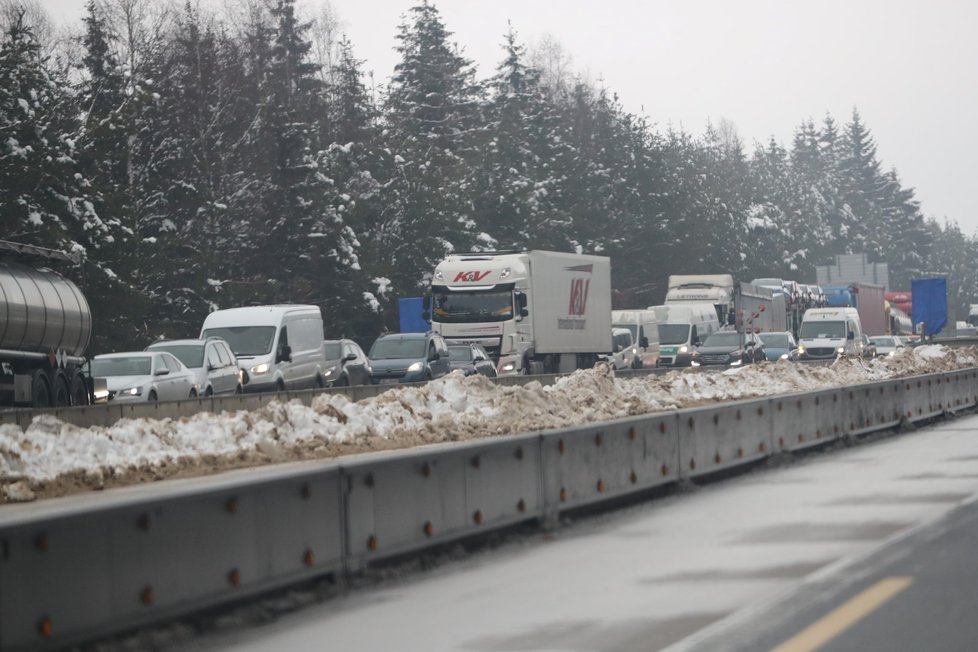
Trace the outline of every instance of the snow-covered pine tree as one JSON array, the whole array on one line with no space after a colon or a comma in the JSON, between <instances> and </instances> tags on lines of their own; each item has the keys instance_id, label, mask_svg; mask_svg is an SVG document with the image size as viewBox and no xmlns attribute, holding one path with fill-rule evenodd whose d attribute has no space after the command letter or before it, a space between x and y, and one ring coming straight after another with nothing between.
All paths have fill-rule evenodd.
<instances>
[{"instance_id":1,"label":"snow-covered pine tree","mask_svg":"<svg viewBox=\"0 0 978 652\"><path fill-rule=\"evenodd\" d=\"M569 217L561 213L555 202L560 189L557 176L562 160L571 154L561 135L556 107L541 84L539 72L525 63L525 48L518 43L514 32L511 28L504 38L504 57L489 85L492 93L485 110L487 127L476 170L476 182L472 190L475 220L481 235L478 247L508 249L535 248L569 250L571 246L568 235Z\"/></svg>"},{"instance_id":2,"label":"snow-covered pine tree","mask_svg":"<svg viewBox=\"0 0 978 652\"><path fill-rule=\"evenodd\" d=\"M476 224L472 218L471 187L473 180L472 164L481 135L480 103L482 87L475 78L473 66L449 40L449 35L435 6L425 0L412 8L397 36L397 50L401 56L390 85L386 106L386 117L389 125L385 139L394 163L391 177L385 180L384 203L386 208L378 227L376 249L386 252L386 264L378 274L391 280L395 291L405 297L421 291L438 260L452 250L467 251L476 241Z\"/></svg>"}]
</instances>

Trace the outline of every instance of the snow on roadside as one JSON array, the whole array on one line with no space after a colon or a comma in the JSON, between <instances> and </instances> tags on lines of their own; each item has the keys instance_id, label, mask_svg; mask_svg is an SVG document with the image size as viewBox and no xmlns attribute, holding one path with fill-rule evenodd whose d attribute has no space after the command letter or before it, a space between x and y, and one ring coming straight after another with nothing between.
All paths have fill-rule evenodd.
<instances>
[{"instance_id":1,"label":"snow on roadside","mask_svg":"<svg viewBox=\"0 0 978 652\"><path fill-rule=\"evenodd\" d=\"M39 416L25 431L15 425L0 425L0 502L13 502L182 475L198 475L225 469L294 460L330 458L352 453L542 430L715 402L849 385L861 382L975 366L978 361L978 350L924 346L875 360L843 359L830 366L813 366L783 362L765 363L713 373L679 370L659 376L618 379L606 364L572 374L546 387L535 381L521 387L499 386L480 376L464 377L456 373L421 387L395 388L376 397L353 403L342 395L323 393L306 406L297 401L273 402L257 410L218 414L204 413L177 420L126 419L108 427L79 428L48 416Z\"/></svg>"}]
</instances>

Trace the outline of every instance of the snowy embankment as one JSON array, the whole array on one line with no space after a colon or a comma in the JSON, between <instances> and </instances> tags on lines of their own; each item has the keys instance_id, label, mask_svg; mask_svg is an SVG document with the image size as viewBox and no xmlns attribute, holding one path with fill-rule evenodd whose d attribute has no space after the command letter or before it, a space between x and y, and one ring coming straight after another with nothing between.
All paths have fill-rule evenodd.
<instances>
[{"instance_id":1,"label":"snowy embankment","mask_svg":"<svg viewBox=\"0 0 978 652\"><path fill-rule=\"evenodd\" d=\"M80 428L47 416L38 417L25 431L15 425L0 425L0 502L20 501L179 476L198 475L226 469L297 460L331 458L347 454L549 429L729 400L796 392L975 366L978 362L978 350L923 346L891 357L867 361L847 358L825 368L784 362L760 364L711 374L682 369L662 375L617 380L607 365L575 373L545 387L534 381L522 387L499 386L479 376L464 377L456 373L421 387L396 388L379 396L354 403L339 394L321 394L307 407L298 402L273 402L257 411L215 414L205 413L178 420L125 419L109 427Z\"/></svg>"}]
</instances>

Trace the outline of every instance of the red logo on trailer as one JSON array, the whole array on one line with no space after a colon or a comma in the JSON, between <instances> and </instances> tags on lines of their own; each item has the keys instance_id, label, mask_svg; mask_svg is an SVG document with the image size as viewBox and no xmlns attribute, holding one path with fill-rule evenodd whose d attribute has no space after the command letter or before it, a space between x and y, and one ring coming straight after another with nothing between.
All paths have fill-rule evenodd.
<instances>
[{"instance_id":1,"label":"red logo on trailer","mask_svg":"<svg viewBox=\"0 0 978 652\"><path fill-rule=\"evenodd\" d=\"M478 282L490 274L489 270L481 272L477 271L459 272L454 279L454 282Z\"/></svg>"},{"instance_id":2,"label":"red logo on trailer","mask_svg":"<svg viewBox=\"0 0 978 652\"><path fill-rule=\"evenodd\" d=\"M570 315L582 316L585 314L590 280L580 279L571 279L570 299L568 313Z\"/></svg>"}]
</instances>

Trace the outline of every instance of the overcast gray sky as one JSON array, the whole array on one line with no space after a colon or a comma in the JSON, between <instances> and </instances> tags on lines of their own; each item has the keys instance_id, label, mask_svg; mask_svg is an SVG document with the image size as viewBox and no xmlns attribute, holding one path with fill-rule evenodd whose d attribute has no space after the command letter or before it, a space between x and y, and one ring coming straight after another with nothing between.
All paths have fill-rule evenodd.
<instances>
[{"instance_id":1,"label":"overcast gray sky","mask_svg":"<svg viewBox=\"0 0 978 652\"><path fill-rule=\"evenodd\" d=\"M671 122L699 135L709 121L730 120L751 149L754 141L765 141L772 135L788 147L795 127L809 116L819 122L827 111L844 124L856 105L875 138L884 168L896 167L905 185L915 187L925 215L956 220L967 234L978 230L978 195L972 189L978 151L978 41L974 34L978 19L978 3L967 0L825 0L804 2L777 0L562 0L434 0L450 32L487 77L501 58L500 45L509 20L523 42L531 44L550 34L573 58L573 65L618 94L627 111L643 113L662 128ZM399 58L393 48L400 17L415 3L411 0L330 0L358 54L379 81L387 80ZM41 0L42 4L64 20L80 20L86 0ZM299 0L309 10L321 4L316 0Z\"/></svg>"}]
</instances>

